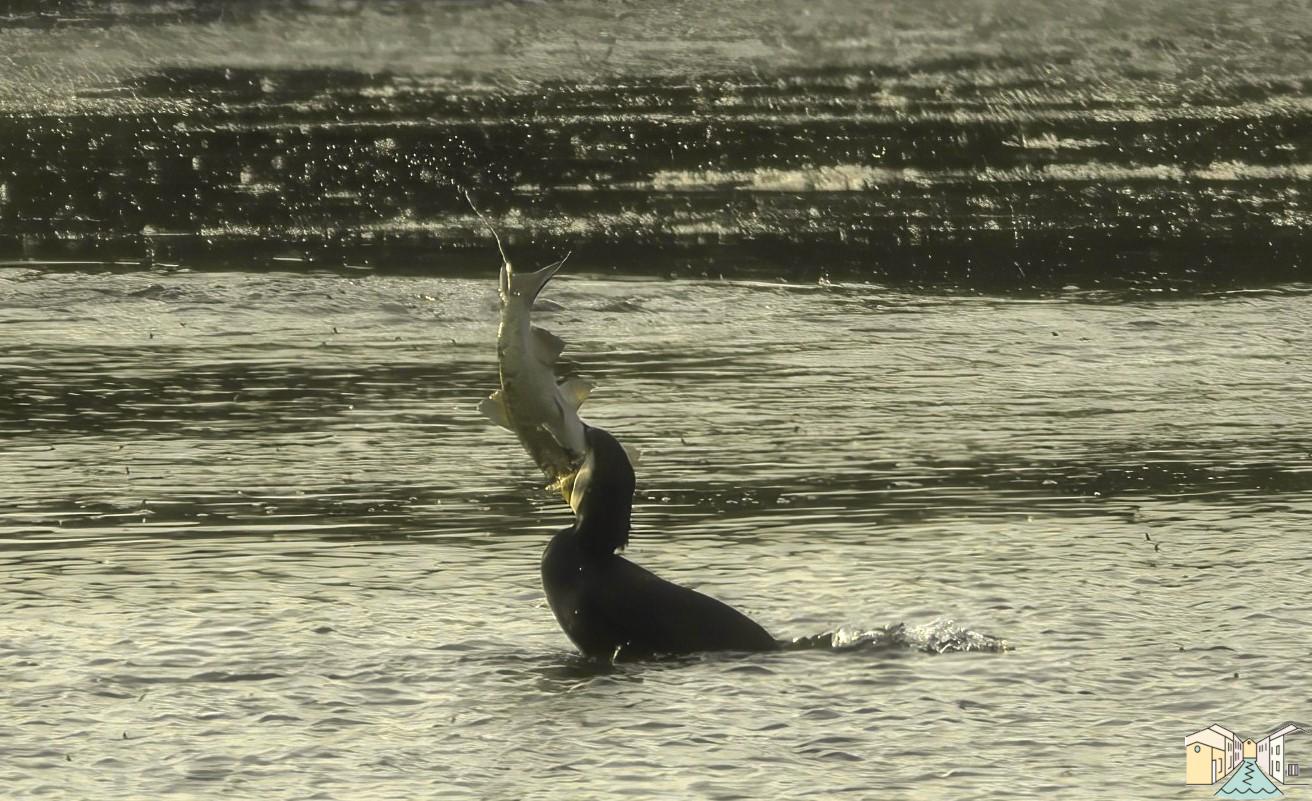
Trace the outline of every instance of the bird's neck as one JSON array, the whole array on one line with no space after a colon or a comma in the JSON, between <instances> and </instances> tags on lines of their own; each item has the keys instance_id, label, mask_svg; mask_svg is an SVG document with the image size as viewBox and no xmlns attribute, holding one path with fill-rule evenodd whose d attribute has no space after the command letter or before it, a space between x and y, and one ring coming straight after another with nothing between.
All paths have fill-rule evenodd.
<instances>
[{"instance_id":1,"label":"bird's neck","mask_svg":"<svg viewBox=\"0 0 1312 801\"><path fill-rule=\"evenodd\" d=\"M587 551L602 555L609 555L626 546L629 538L631 514L631 502L627 499L589 499L578 511L575 525L573 531Z\"/></svg>"}]
</instances>

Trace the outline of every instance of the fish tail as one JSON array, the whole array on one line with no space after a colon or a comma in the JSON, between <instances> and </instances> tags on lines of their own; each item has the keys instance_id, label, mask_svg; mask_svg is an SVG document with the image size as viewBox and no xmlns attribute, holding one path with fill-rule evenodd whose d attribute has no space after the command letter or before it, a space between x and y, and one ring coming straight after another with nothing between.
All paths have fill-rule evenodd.
<instances>
[{"instance_id":1,"label":"fish tail","mask_svg":"<svg viewBox=\"0 0 1312 801\"><path fill-rule=\"evenodd\" d=\"M500 297L504 300L508 299L510 290L512 286L513 270L501 239L495 227L483 212L475 204L468 190L464 188L463 194L471 209L489 231L495 242L502 260L502 264L499 273L499 287Z\"/></svg>"},{"instance_id":2,"label":"fish tail","mask_svg":"<svg viewBox=\"0 0 1312 801\"><path fill-rule=\"evenodd\" d=\"M564 258L539 270L529 273L516 273L508 262L503 263L501 275L502 287L509 294L525 298L528 302L532 302L555 274L562 268L569 255L568 253Z\"/></svg>"}]
</instances>

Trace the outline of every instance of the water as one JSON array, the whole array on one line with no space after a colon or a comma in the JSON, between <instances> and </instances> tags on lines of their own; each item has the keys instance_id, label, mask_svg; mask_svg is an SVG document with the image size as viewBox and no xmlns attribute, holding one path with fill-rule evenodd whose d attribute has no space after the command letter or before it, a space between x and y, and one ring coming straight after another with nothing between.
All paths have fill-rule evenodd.
<instances>
[{"instance_id":1,"label":"water","mask_svg":"<svg viewBox=\"0 0 1312 801\"><path fill-rule=\"evenodd\" d=\"M1031 13L1012 13L991 0L886 3L876 12L861 2L699 3L703 25L689 20L690 9L668 4L414 2L228 2L229 19L215 22L213 2L140 0L111 4L64 0L72 20L40 32L35 11L1 18L0 72L0 262L35 260L225 269L359 269L471 275L493 244L457 189L470 189L512 245L544 262L570 248L574 267L621 274L855 280L1000 292L1033 287L1231 289L1308 280L1306 232L1312 225L1312 16L1298 4L1147 1L1132 15L1112 3L1042 0Z\"/></svg>"},{"instance_id":2,"label":"water","mask_svg":"<svg viewBox=\"0 0 1312 801\"><path fill-rule=\"evenodd\" d=\"M10 798L180 799L981 798L1202 797L1184 784L1181 737L1216 722L1251 737L1286 719L1307 720L1312 421L1309 399L1312 19L1301 5L1146 0L1130 15L1119 4L1045 0L1016 13L991 0L914 3L689 4L248 2L15 3L0 23L0 784ZM603 667L581 662L553 621L537 580L540 549L570 518L513 439L475 412L495 383L495 248L460 190L470 188L524 267L574 252L539 319L569 342L564 368L599 384L583 413L643 451L631 559L744 609L795 649Z\"/></svg>"},{"instance_id":3,"label":"water","mask_svg":"<svg viewBox=\"0 0 1312 801\"><path fill-rule=\"evenodd\" d=\"M495 279L237 272L74 272L37 266L0 270L0 539L0 675L0 780L13 798L454 798L705 797L1092 798L1120 785L1140 797L1186 797L1180 737L1215 721L1248 733L1305 713L1311 565L1303 537L1312 509L1312 413L1307 406L1312 293L1306 285L1174 297L1073 291L1038 297L912 292L875 285L561 277L540 320L567 340L566 368L599 384L584 414L643 451L631 558L667 577L733 602L784 639L835 631L866 646L695 658L601 669L578 660L544 604L536 563L550 533L569 521L513 438L478 417L476 403L495 384ZM1012 649L959 650L986 634Z\"/></svg>"}]
</instances>

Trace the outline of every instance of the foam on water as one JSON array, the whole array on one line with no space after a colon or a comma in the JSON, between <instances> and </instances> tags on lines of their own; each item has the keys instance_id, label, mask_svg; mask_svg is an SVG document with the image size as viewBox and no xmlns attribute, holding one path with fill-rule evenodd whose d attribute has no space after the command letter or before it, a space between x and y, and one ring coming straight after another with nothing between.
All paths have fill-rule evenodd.
<instances>
[{"instance_id":1,"label":"foam on water","mask_svg":"<svg viewBox=\"0 0 1312 801\"><path fill-rule=\"evenodd\" d=\"M857 627L842 627L831 632L795 638L785 645L786 650L802 650L814 648L827 648L839 651L892 649L896 648L911 649L937 654L963 652L979 652L1000 653L1013 650L1013 646L1004 639L974 631L958 624L951 619L941 618L925 624L908 626L904 623L897 623L874 629L865 629Z\"/></svg>"}]
</instances>

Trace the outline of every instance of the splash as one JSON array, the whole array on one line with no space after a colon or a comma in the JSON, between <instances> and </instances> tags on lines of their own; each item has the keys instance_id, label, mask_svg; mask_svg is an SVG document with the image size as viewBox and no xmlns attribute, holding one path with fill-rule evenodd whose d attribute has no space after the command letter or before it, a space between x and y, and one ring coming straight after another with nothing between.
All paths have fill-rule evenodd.
<instances>
[{"instance_id":1,"label":"splash","mask_svg":"<svg viewBox=\"0 0 1312 801\"><path fill-rule=\"evenodd\" d=\"M1013 646L1003 639L971 630L947 618L939 618L923 625L908 626L904 623L898 623L875 629L841 627L833 631L794 639L785 645L786 650L828 649L842 651L858 650L913 649L927 653L980 652L999 653L1013 650Z\"/></svg>"}]
</instances>

